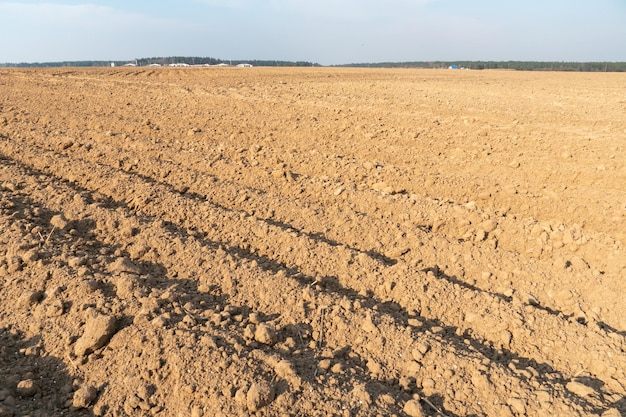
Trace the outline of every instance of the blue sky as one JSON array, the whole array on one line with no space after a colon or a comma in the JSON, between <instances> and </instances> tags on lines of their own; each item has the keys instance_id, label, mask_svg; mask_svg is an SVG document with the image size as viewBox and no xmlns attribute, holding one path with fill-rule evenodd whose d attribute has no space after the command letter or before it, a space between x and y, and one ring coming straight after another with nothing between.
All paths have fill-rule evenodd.
<instances>
[{"instance_id":1,"label":"blue sky","mask_svg":"<svg viewBox=\"0 0 626 417\"><path fill-rule=\"evenodd\" d=\"M0 62L38 62L76 60L130 60L135 58L159 56L206 56L224 59L263 59L312 61L324 65L363 62L450 60L626 61L626 0L125 0L46 0L0 1Z\"/></svg>"}]
</instances>

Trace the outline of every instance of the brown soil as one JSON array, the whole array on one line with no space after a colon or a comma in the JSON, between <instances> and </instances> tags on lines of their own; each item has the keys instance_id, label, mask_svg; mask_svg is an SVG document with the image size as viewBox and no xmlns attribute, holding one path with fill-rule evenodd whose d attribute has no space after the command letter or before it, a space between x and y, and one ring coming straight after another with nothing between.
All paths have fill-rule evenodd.
<instances>
[{"instance_id":1,"label":"brown soil","mask_svg":"<svg viewBox=\"0 0 626 417\"><path fill-rule=\"evenodd\" d=\"M144 416L389 416L626 416L626 75L462 71L315 69L121 69L0 70L0 416Z\"/></svg>"}]
</instances>

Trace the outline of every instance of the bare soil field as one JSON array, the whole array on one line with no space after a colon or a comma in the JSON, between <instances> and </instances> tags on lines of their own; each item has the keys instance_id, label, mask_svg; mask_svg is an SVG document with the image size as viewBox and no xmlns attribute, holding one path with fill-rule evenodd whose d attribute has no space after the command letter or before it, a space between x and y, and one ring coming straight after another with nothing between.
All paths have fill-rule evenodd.
<instances>
[{"instance_id":1,"label":"bare soil field","mask_svg":"<svg viewBox=\"0 0 626 417\"><path fill-rule=\"evenodd\" d=\"M0 416L448 416L626 416L626 74L350 69L121 68L67 69L0 70Z\"/></svg>"}]
</instances>

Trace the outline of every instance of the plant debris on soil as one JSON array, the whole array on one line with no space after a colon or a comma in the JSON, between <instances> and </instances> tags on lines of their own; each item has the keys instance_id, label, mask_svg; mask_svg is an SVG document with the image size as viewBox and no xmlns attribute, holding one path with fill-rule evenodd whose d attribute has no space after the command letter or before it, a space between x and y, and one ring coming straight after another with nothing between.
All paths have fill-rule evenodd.
<instances>
[{"instance_id":1,"label":"plant debris on soil","mask_svg":"<svg viewBox=\"0 0 626 417\"><path fill-rule=\"evenodd\" d=\"M65 415L70 416L590 416L626 416L626 100L624 74L310 68L111 68L103 69L0 69L0 417Z\"/></svg>"}]
</instances>

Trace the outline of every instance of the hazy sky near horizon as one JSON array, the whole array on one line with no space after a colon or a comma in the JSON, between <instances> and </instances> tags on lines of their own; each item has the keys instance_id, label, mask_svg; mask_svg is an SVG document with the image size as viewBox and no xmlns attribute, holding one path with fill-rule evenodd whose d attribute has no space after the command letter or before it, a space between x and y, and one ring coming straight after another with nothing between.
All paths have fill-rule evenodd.
<instances>
[{"instance_id":1,"label":"hazy sky near horizon","mask_svg":"<svg viewBox=\"0 0 626 417\"><path fill-rule=\"evenodd\" d=\"M0 63L68 61L83 60L130 60L136 58L162 56L197 56L232 59L304 60L324 65L365 62L453 60L626 61L626 0L207 0L44 0L0 1Z\"/></svg>"}]
</instances>

